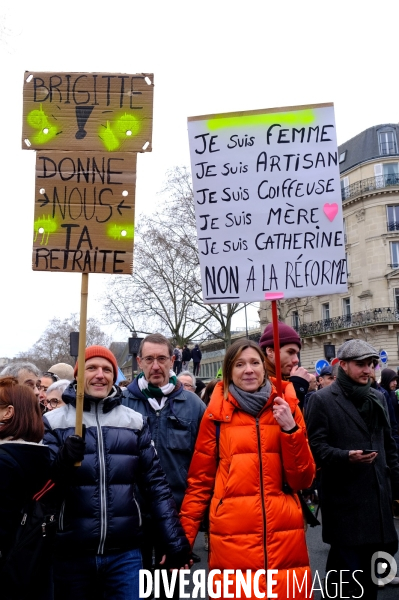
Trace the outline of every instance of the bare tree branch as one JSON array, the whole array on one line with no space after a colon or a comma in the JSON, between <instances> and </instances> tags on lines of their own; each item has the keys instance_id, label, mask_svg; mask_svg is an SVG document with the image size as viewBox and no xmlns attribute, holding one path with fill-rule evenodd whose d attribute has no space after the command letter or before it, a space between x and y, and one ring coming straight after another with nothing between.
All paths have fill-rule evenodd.
<instances>
[{"instance_id":1,"label":"bare tree branch","mask_svg":"<svg viewBox=\"0 0 399 600\"><path fill-rule=\"evenodd\" d=\"M156 330L174 339L176 343L183 344L209 333L223 340L228 346L231 342L231 319L244 305L235 304L227 305L208 305L203 303L200 276L194 203L190 172L185 168L177 167L167 173L167 182L163 191L164 199L159 204L159 208L156 214L142 219L135 231L134 273L132 277L121 276L113 278L107 288L104 306L105 317L110 322L117 323L131 331L137 331L137 326L143 330Z\"/></svg>"}]
</instances>

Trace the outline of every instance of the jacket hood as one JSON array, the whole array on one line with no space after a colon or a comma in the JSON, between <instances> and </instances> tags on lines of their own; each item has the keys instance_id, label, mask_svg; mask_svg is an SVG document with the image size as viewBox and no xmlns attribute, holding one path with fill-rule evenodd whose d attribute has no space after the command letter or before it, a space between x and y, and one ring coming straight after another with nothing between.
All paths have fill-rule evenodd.
<instances>
[{"instance_id":1,"label":"jacket hood","mask_svg":"<svg viewBox=\"0 0 399 600\"><path fill-rule=\"evenodd\" d=\"M386 368L382 370L381 375L381 387L382 387L389 392L390 391L389 384L394 380L398 381L398 374L392 369Z\"/></svg>"},{"instance_id":2,"label":"jacket hood","mask_svg":"<svg viewBox=\"0 0 399 600\"><path fill-rule=\"evenodd\" d=\"M83 411L90 411L90 406L93 401L95 404L103 403L103 412L107 413L117 406L122 404L122 391L119 386L113 384L110 394L104 399L94 398L85 394L84 397L84 404ZM65 404L70 404L76 408L76 396L77 382L75 380L68 386L62 395L62 398Z\"/></svg>"}]
</instances>

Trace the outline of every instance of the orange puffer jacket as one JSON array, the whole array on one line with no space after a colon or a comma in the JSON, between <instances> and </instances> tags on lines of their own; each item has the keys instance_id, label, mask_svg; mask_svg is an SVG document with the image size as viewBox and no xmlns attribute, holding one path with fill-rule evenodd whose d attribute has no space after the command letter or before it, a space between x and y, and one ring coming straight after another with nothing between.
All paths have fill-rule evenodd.
<instances>
[{"instance_id":1,"label":"orange puffer jacket","mask_svg":"<svg viewBox=\"0 0 399 600\"><path fill-rule=\"evenodd\" d=\"M229 394L227 401L223 396L223 383L219 382L216 386L202 420L188 476L188 486L181 510L181 521L189 542L193 545L203 516L210 501L210 538L209 569L226 569L241 570L245 576L249 568L253 577L258 569L277 569L279 573L272 576L278 583L271 589L281 600L289 597L310 598L311 579L302 512L297 494L292 491L310 487L315 474L315 465L308 444L304 422L292 384L282 381L283 394L300 429L291 434L284 433L273 417L272 408L273 400L277 393L273 385L271 395L261 415L256 418L241 410L236 400ZM219 461L217 465L216 421L220 422ZM259 580L259 591L266 592L266 580L262 575ZM298 584L293 597L292 583L294 571ZM307 582L299 591L306 574ZM228 590L235 593L235 583Z\"/></svg>"}]
</instances>

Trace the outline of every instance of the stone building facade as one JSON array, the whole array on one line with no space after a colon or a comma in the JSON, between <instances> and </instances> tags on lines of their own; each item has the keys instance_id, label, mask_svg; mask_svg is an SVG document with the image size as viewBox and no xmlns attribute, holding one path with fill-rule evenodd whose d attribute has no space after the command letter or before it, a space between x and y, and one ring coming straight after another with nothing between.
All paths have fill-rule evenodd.
<instances>
[{"instance_id":1,"label":"stone building facade","mask_svg":"<svg viewBox=\"0 0 399 600\"><path fill-rule=\"evenodd\" d=\"M301 360L303 366L313 370L316 360L335 357L336 350L345 340L357 337L368 341L379 351L383 349L388 353L388 366L396 369L399 364L399 153L398 148L399 124L383 124L365 130L339 147L339 159L348 277L348 293L326 296L312 297L309 287L309 298L287 301L280 306L281 318L298 330L303 342ZM271 320L270 311L266 303L261 303L260 318L262 328Z\"/></svg>"}]
</instances>

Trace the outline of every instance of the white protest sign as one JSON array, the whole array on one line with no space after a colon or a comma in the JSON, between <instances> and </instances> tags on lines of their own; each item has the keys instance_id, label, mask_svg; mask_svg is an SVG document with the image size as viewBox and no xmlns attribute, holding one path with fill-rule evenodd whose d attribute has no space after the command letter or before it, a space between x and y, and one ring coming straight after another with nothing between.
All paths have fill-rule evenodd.
<instances>
[{"instance_id":1,"label":"white protest sign","mask_svg":"<svg viewBox=\"0 0 399 600\"><path fill-rule=\"evenodd\" d=\"M333 104L310 105L188 118L190 150L203 294L205 303L263 301L266 292L283 292L286 298L347 292L347 282L340 181Z\"/></svg>"}]
</instances>

